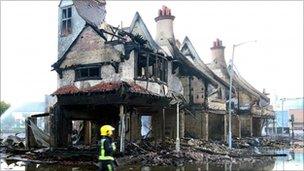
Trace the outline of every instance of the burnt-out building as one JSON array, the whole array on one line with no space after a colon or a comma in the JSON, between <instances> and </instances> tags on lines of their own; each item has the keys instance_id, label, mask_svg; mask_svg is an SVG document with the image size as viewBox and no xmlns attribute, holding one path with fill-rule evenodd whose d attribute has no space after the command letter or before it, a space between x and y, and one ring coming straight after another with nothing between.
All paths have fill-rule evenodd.
<instances>
[{"instance_id":1,"label":"burnt-out building","mask_svg":"<svg viewBox=\"0 0 304 171\"><path fill-rule=\"evenodd\" d=\"M224 80L217 76L201 59L190 40L187 36L183 42L181 46L180 50L185 57L202 73L211 81L206 81L206 79L200 79L197 77L190 76L186 81L184 79L184 89L189 91L185 91L184 96L190 96L189 103L190 110L193 111L194 117L189 115L185 121L186 123L186 130L190 135L198 138L202 138L206 140L210 139L217 140L225 140L227 132L228 124L227 120L226 103L226 97L228 94L229 88L229 84Z\"/></svg>"},{"instance_id":2,"label":"burnt-out building","mask_svg":"<svg viewBox=\"0 0 304 171\"><path fill-rule=\"evenodd\" d=\"M267 121L274 118L274 113L273 108L270 104L270 99L266 96L268 95L265 91L261 92L256 89L251 85L243 78L237 72L233 71L232 87L235 93L232 96L232 110L233 115L232 120L232 136L237 137L257 136L261 136L262 127L265 126ZM208 65L211 70L217 75L224 80L228 81L230 77L229 70L230 66L227 66L224 55L224 47L221 40L217 39L217 40L213 42L213 47L211 47L212 55L212 62ZM228 97L225 98L228 99Z\"/></svg>"},{"instance_id":3,"label":"burnt-out building","mask_svg":"<svg viewBox=\"0 0 304 171\"><path fill-rule=\"evenodd\" d=\"M51 142L52 146L66 146L71 143L71 136L73 124L80 120L84 122L84 134L85 144L89 145L97 143L99 127L104 124L108 124L113 125L116 129L115 133L115 138L121 142L141 139L141 118L147 115L150 120L151 137L174 136L176 124L174 117L176 117L176 108L171 109L170 102L175 98L171 95L180 87L173 86L174 80L174 76L172 73L172 56L164 51L152 38L139 14L137 12L130 27L126 28L119 28L111 26L104 21L105 12L104 7L106 2L90 1L69 1L70 4L63 4L68 2L63 0L59 7L59 16L63 16L60 21L59 46L59 57L57 62L52 65L54 69L58 74L58 89L52 94L58 99L53 108L50 119L51 125ZM65 25L66 21L65 16L71 18L71 24ZM64 49L61 45L71 44ZM123 143L120 144L121 151L123 151Z\"/></svg>"},{"instance_id":4,"label":"burnt-out building","mask_svg":"<svg viewBox=\"0 0 304 171\"><path fill-rule=\"evenodd\" d=\"M58 59L52 66L57 75L58 88L52 95L47 111L47 125L49 133L49 143L51 147L65 147L73 144L75 132L82 135L84 145L96 145L99 138L99 127L104 124L109 124L115 127L115 140L120 142L120 151L124 151L124 142L140 140L147 137L155 139L173 138L177 140L184 137L222 140L226 140L228 129L228 115L227 104L229 88L228 80L229 76L224 58L224 49L218 39L211 49L214 59L212 65L206 65L201 59L187 36L181 45L175 38L173 24L175 17L171 14L171 10L164 6L159 11L155 20L157 27L156 39L153 39L139 13L136 12L131 25L127 27L116 27L105 22L106 12L105 8L106 2L101 0L91 0L81 1L71 0L69 1L61 1L59 5L58 36ZM233 114L232 120L233 136L239 136L249 134L259 135L260 130L251 127L255 123L261 124L260 118L267 115L260 111L264 111L269 104L269 98L255 89L238 75L235 75L233 85L234 106L238 106ZM243 108L249 103L249 108ZM33 134L29 130L28 135Z\"/></svg>"}]
</instances>

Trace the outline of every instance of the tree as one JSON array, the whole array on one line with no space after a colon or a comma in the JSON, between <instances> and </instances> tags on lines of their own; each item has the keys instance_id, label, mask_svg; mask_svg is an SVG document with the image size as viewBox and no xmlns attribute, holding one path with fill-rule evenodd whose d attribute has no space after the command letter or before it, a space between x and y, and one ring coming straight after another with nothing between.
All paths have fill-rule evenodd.
<instances>
[{"instance_id":1,"label":"tree","mask_svg":"<svg viewBox=\"0 0 304 171\"><path fill-rule=\"evenodd\" d=\"M1 101L0 104L0 117L10 106L10 104L3 101Z\"/></svg>"}]
</instances>

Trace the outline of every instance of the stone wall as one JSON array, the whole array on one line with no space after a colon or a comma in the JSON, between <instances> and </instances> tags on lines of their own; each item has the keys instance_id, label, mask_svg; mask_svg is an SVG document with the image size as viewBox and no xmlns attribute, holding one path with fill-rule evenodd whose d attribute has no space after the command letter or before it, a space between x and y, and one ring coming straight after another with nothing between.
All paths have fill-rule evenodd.
<instances>
[{"instance_id":1,"label":"stone wall","mask_svg":"<svg viewBox=\"0 0 304 171\"><path fill-rule=\"evenodd\" d=\"M59 87L67 85L72 85L74 82L75 78L75 74L74 70L65 70L67 71L63 71L62 74L62 79L59 79Z\"/></svg>"},{"instance_id":2,"label":"stone wall","mask_svg":"<svg viewBox=\"0 0 304 171\"><path fill-rule=\"evenodd\" d=\"M148 88L146 89L154 93L161 95L163 95L163 96L167 94L168 90L168 89L167 85L161 84L154 82L149 82L145 81L135 80L135 83L143 87L144 88Z\"/></svg>"},{"instance_id":3,"label":"stone wall","mask_svg":"<svg viewBox=\"0 0 304 171\"><path fill-rule=\"evenodd\" d=\"M92 28L88 26L83 31L79 36L80 37L76 40L77 42L72 47L66 56L65 60L62 63L60 67L63 68L67 66L75 65L80 64L86 64L104 62L118 62L122 61L120 60L122 53L117 50L112 46L110 45L106 45L104 39L95 32Z\"/></svg>"},{"instance_id":4,"label":"stone wall","mask_svg":"<svg viewBox=\"0 0 304 171\"><path fill-rule=\"evenodd\" d=\"M121 78L122 80L127 82L129 81L133 81L135 73L134 74L135 70L135 55L136 55L134 51L132 51L129 56L129 59L128 60L124 60L124 62L120 64L119 71L121 74Z\"/></svg>"},{"instance_id":5,"label":"stone wall","mask_svg":"<svg viewBox=\"0 0 304 171\"><path fill-rule=\"evenodd\" d=\"M90 27L86 27L83 31L79 36L79 38L75 44L67 54L66 59L62 63L60 68L70 67L69 66L80 64L88 64L104 62L120 62L121 53L113 47L108 45L104 45L104 40ZM80 81L74 83L78 88L83 87L83 85L92 86L101 82L118 81L120 80L121 76L119 73L116 73L114 67L111 65L101 65L101 76L102 80L94 80ZM75 80L75 74L74 70L71 69L62 71L62 79L59 79L59 86L72 85ZM134 66L134 58L132 53L131 55L132 57L125 63L128 63L119 67L123 68L121 70L127 69L126 65ZM125 73L129 71L125 71ZM132 71L129 72L132 73Z\"/></svg>"}]
</instances>

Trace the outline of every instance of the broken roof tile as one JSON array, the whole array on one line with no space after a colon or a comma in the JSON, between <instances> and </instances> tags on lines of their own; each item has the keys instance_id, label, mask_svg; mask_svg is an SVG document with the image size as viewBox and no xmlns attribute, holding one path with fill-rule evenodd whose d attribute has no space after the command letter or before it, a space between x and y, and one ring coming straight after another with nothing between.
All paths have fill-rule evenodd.
<instances>
[{"instance_id":1,"label":"broken roof tile","mask_svg":"<svg viewBox=\"0 0 304 171\"><path fill-rule=\"evenodd\" d=\"M100 83L94 86L88 88L82 91L83 92L103 92L112 91L120 89L120 88L122 84L121 82L111 82L107 83Z\"/></svg>"},{"instance_id":2,"label":"broken roof tile","mask_svg":"<svg viewBox=\"0 0 304 171\"><path fill-rule=\"evenodd\" d=\"M66 85L68 86L64 86L57 89L52 95L57 95L70 94L74 94L79 92L80 91L76 86L72 85Z\"/></svg>"},{"instance_id":3,"label":"broken roof tile","mask_svg":"<svg viewBox=\"0 0 304 171\"><path fill-rule=\"evenodd\" d=\"M150 94L152 95L153 93L149 91L137 84L133 83L130 85L129 91L130 89L130 92L135 93Z\"/></svg>"},{"instance_id":4,"label":"broken roof tile","mask_svg":"<svg viewBox=\"0 0 304 171\"><path fill-rule=\"evenodd\" d=\"M147 90L139 85L134 83L120 82L109 82L107 83L100 83L91 87L86 88L81 90L76 87L77 86L72 85L64 86L57 89L52 95L68 95L82 93L101 93L106 92L117 91L124 87L125 88L127 88L127 92L134 93L149 95L151 95L160 96L156 94Z\"/></svg>"}]
</instances>

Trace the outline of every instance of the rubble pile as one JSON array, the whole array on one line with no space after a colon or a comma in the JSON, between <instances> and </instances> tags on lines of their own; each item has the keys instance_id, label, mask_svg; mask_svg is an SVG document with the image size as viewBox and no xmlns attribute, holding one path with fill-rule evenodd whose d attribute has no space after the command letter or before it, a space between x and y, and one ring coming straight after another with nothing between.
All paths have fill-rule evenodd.
<instances>
[{"instance_id":1,"label":"rubble pile","mask_svg":"<svg viewBox=\"0 0 304 171\"><path fill-rule=\"evenodd\" d=\"M78 147L72 147L61 149L53 149L47 148L30 151L26 153L28 159L35 160L54 161L63 161L82 162L93 161L97 161L97 157L98 153L97 147L92 147L84 146Z\"/></svg>"},{"instance_id":2,"label":"rubble pile","mask_svg":"<svg viewBox=\"0 0 304 171\"><path fill-rule=\"evenodd\" d=\"M304 144L302 143L298 144L297 142L303 142L303 138L302 140L294 139L292 140L288 137L279 137L275 139L268 137L270 138L265 138L261 139L261 146L266 147L273 148L277 149L286 148L286 147L295 149L296 148L304 148ZM292 143L295 142L297 143Z\"/></svg>"},{"instance_id":3,"label":"rubble pile","mask_svg":"<svg viewBox=\"0 0 304 171\"><path fill-rule=\"evenodd\" d=\"M10 135L7 137L3 139L0 139L0 152L3 153L5 152L6 153L21 154L25 152L26 152L25 147L25 138L17 136L19 135L17 134L13 135Z\"/></svg>"},{"instance_id":4,"label":"rubble pile","mask_svg":"<svg viewBox=\"0 0 304 171\"><path fill-rule=\"evenodd\" d=\"M275 159L271 158L267 159L263 158L257 158L258 156L262 157L260 152L253 145L254 143L249 141L243 140L234 144L237 146L245 146L242 144L248 144L248 147L244 148L235 148L231 150L228 149L226 144L222 142L213 142L196 139L181 139L181 151L179 152L175 151L175 141L171 139L167 139L163 141L144 140L138 143L134 143L128 142L126 149L126 156L118 159L124 165L131 165L135 164L148 165L173 165L178 166L186 164L199 164L207 162L212 162L218 164L231 163L231 162L235 164L242 163L242 165L251 165L255 164L262 165Z\"/></svg>"},{"instance_id":5,"label":"rubble pile","mask_svg":"<svg viewBox=\"0 0 304 171\"><path fill-rule=\"evenodd\" d=\"M263 154L257 149L259 147L279 148L290 144L285 139L281 140L273 140L269 138L251 138L235 139L233 142L233 149L228 149L227 144L221 141L207 141L198 139L184 138L181 141L181 149L178 153L175 149L175 140L171 139L158 140L146 139L136 142L126 142L125 150L125 154L117 153L115 155L118 162L121 166L130 165L146 165L150 166L159 165L172 165L177 166L189 164L202 164L207 162L211 162L217 164L222 164L231 163L235 165L243 164L241 166L263 165L274 161L272 154ZM93 165L97 163L98 149L97 145L93 146L85 146L81 145L55 149L45 148L26 150L24 144L24 139L17 136L10 136L1 141L1 153L5 151L7 160L15 160L32 162L37 163L44 163L51 164L58 163L68 165Z\"/></svg>"}]
</instances>

